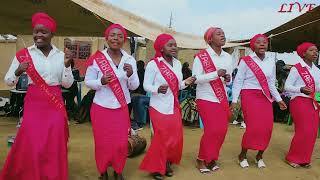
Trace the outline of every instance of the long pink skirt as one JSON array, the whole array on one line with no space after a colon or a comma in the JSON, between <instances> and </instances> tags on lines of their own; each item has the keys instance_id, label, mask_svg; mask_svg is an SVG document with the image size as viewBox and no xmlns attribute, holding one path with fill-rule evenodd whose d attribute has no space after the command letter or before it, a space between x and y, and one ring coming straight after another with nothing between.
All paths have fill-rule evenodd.
<instances>
[{"instance_id":1,"label":"long pink skirt","mask_svg":"<svg viewBox=\"0 0 320 180\"><path fill-rule=\"evenodd\" d=\"M97 168L100 174L102 174L106 172L110 165L117 173L121 173L123 171L126 161L128 153L128 138L129 118L129 114L127 108L109 109L93 103L91 109L91 116L93 133L94 137L95 147L95 156Z\"/></svg>"},{"instance_id":2,"label":"long pink skirt","mask_svg":"<svg viewBox=\"0 0 320 180\"><path fill-rule=\"evenodd\" d=\"M0 179L3 180L68 180L68 174L67 149L68 133L68 129L67 120L62 112L57 110L57 108L52 105L42 91L37 87L33 85L30 85L24 100L24 105L23 122L18 132L14 143L6 160ZM48 89L62 99L61 88L57 86L53 86Z\"/></svg>"},{"instance_id":3,"label":"long pink skirt","mask_svg":"<svg viewBox=\"0 0 320 180\"><path fill-rule=\"evenodd\" d=\"M270 141L272 135L273 123L273 113L272 104L265 96L261 90L254 90L242 89L241 92L241 104L246 125L246 130L243 136L242 143L242 148L263 151L266 149Z\"/></svg>"},{"instance_id":4,"label":"long pink skirt","mask_svg":"<svg viewBox=\"0 0 320 180\"><path fill-rule=\"evenodd\" d=\"M174 164L179 164L181 160L183 145L183 134L181 114L179 109L175 107L174 114L169 115L161 113L151 107L149 109L150 115L150 119L151 119L154 131L154 135L149 148L140 166L140 169L151 173L158 172L164 175L166 171L166 162L168 161Z\"/></svg>"},{"instance_id":5,"label":"long pink skirt","mask_svg":"<svg viewBox=\"0 0 320 180\"><path fill-rule=\"evenodd\" d=\"M290 101L290 112L292 116L294 124L295 129L295 133L291 143L290 149L285 159L293 163L301 164L305 164L305 163L309 164L311 162L311 158L314 147L316 141L319 124L319 112L314 108L312 99L303 97L296 97Z\"/></svg>"},{"instance_id":6,"label":"long pink skirt","mask_svg":"<svg viewBox=\"0 0 320 180\"><path fill-rule=\"evenodd\" d=\"M204 100L197 100L196 102L200 116L204 125L204 133L201 139L199 152L198 159L203 160L208 163L214 160L218 160L220 150L225 138L227 132L228 126L228 116L226 111L221 104Z\"/></svg>"}]
</instances>

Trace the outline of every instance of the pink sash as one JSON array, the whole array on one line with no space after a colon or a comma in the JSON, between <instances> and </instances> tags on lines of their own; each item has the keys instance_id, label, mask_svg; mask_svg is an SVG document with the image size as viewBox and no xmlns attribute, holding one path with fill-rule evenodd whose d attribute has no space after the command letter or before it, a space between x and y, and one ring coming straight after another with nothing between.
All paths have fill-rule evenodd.
<instances>
[{"instance_id":1,"label":"pink sash","mask_svg":"<svg viewBox=\"0 0 320 180\"><path fill-rule=\"evenodd\" d=\"M226 93L222 80L219 78L218 78L215 80L210 81L210 84L216 96L220 102L221 104L228 114L228 117L232 116L231 115L231 113L229 109L228 99L226 95ZM214 64L212 59L206 50L204 50L197 54L197 55L202 65L205 72L206 73L210 73L216 71L216 68Z\"/></svg>"},{"instance_id":2,"label":"pink sash","mask_svg":"<svg viewBox=\"0 0 320 180\"><path fill-rule=\"evenodd\" d=\"M27 61L25 62L29 62L29 66L26 72L31 79L32 79L33 83L41 89L45 94L48 98L50 103L52 103L65 117L67 120L67 115L64 103L61 99L51 92L49 91L49 87L46 83L45 81L36 70L31 57L27 48L24 48L16 53L17 60L21 63Z\"/></svg>"},{"instance_id":3,"label":"pink sash","mask_svg":"<svg viewBox=\"0 0 320 180\"><path fill-rule=\"evenodd\" d=\"M155 58L154 60L162 75L167 82L169 87L173 93L174 97L174 106L180 109L180 104L178 99L179 87L179 82L177 77L175 73L162 61L159 62L159 60Z\"/></svg>"},{"instance_id":4,"label":"pink sash","mask_svg":"<svg viewBox=\"0 0 320 180\"><path fill-rule=\"evenodd\" d=\"M312 89L314 91L309 95L313 100L313 102L315 109L318 109L318 104L316 100L315 99L315 83L314 79L307 68L306 67L302 67L301 63L298 63L293 66L297 69L297 70L299 74L303 80L306 86Z\"/></svg>"},{"instance_id":5,"label":"pink sash","mask_svg":"<svg viewBox=\"0 0 320 180\"><path fill-rule=\"evenodd\" d=\"M259 83L262 88L262 91L263 93L267 98L270 102L273 102L269 88L269 87L267 79L265 75L261 69L254 61L250 56L244 56L242 58L247 65L249 67L256 77Z\"/></svg>"},{"instance_id":6,"label":"pink sash","mask_svg":"<svg viewBox=\"0 0 320 180\"><path fill-rule=\"evenodd\" d=\"M120 82L112 68L108 60L104 54L100 51L98 51L93 55L91 56L89 60L87 61L91 61L90 59L95 60L101 71L102 71L103 75L110 74L111 74L112 78L112 80L106 85L109 86L116 97L121 106L122 107L126 107L127 109L127 104L124 93L121 86Z\"/></svg>"}]
</instances>

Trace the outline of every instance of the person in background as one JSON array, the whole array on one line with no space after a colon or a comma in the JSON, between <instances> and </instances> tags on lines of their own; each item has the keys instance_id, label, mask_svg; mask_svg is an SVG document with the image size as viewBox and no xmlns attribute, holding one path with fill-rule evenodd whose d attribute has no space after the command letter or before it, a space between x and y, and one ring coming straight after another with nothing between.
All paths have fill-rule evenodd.
<instances>
[{"instance_id":1,"label":"person in background","mask_svg":"<svg viewBox=\"0 0 320 180\"><path fill-rule=\"evenodd\" d=\"M114 178L117 180L124 180L124 176L122 174L126 161L128 153L128 135L130 131L130 122L128 106L131 100L129 90L134 90L138 88L139 84L139 79L137 74L136 61L133 57L126 53L122 48L127 38L127 31L119 24L111 24L105 31L105 38L109 47L102 51L98 51L87 60L88 67L86 72L85 83L88 87L96 91L90 112L95 145L95 152L96 164L102 180L108 180L108 175L107 170L111 165L114 171Z\"/></svg>"},{"instance_id":2,"label":"person in background","mask_svg":"<svg viewBox=\"0 0 320 180\"><path fill-rule=\"evenodd\" d=\"M184 80L192 76L192 72L190 68L189 69L189 64L190 63L186 62L184 63L183 64L182 68L183 80Z\"/></svg>"},{"instance_id":3,"label":"person in background","mask_svg":"<svg viewBox=\"0 0 320 180\"><path fill-rule=\"evenodd\" d=\"M273 106L274 120L276 122L286 122L288 118L289 114L289 105L290 97L289 97L287 92L284 91L284 85L288 75L288 71L286 71L285 66L285 64L283 60L278 60L276 63L276 85L277 89L280 94L282 99L283 99L286 104L288 108L284 110L281 110L278 104L279 103L273 102Z\"/></svg>"},{"instance_id":4,"label":"person in background","mask_svg":"<svg viewBox=\"0 0 320 180\"><path fill-rule=\"evenodd\" d=\"M35 13L32 17L32 25L34 45L17 52L5 77L5 81L7 85L12 86L16 85L19 77L22 73L26 72L28 76L28 81L29 85L27 91L24 101L23 121L8 155L0 175L0 180L68 180L68 150L67 145L69 136L68 123L68 119L61 91L61 86L69 88L74 81L70 65L72 60L72 53L66 49L66 53L56 48L51 41L57 29L55 20L45 13Z\"/></svg>"},{"instance_id":5,"label":"person in background","mask_svg":"<svg viewBox=\"0 0 320 180\"><path fill-rule=\"evenodd\" d=\"M266 165L263 159L263 154L269 144L271 138L273 126L273 114L272 107L273 97L279 105L282 110L287 108L285 103L282 99L275 86L276 73L274 60L266 54L268 47L268 38L261 34L256 34L250 41L250 48L252 49L253 53L248 56L242 57L239 65L237 74L233 84L232 95L233 93L233 98L231 108L233 110L238 100L238 99L241 92L241 106L246 124L246 130L243 136L242 143L242 148L238 157L239 161L239 165L243 168L248 168L249 166L247 159L247 152L249 149L258 151L255 159L257 164L258 168L265 168Z\"/></svg>"},{"instance_id":6,"label":"person in background","mask_svg":"<svg viewBox=\"0 0 320 180\"><path fill-rule=\"evenodd\" d=\"M229 124L236 125L240 124L240 129L245 129L246 127L246 125L243 116L243 111L242 113L240 98L239 100L235 106L232 112L232 116L231 120L234 120ZM233 79L231 84L229 85L227 85L228 91L228 96L229 104L233 103L232 102L232 88L234 79L236 76L238 70L236 67L232 73L232 79Z\"/></svg>"},{"instance_id":7,"label":"person in background","mask_svg":"<svg viewBox=\"0 0 320 180\"><path fill-rule=\"evenodd\" d=\"M133 120L131 120L131 126L133 130L141 130L143 127L145 123L143 120L143 119L147 120L149 118L147 117L142 117L144 116L148 116L148 112L146 112L149 106L150 101L150 97L146 96L146 93L144 89L143 88L143 83L144 79L145 69L144 70L145 65L144 61L140 60L141 61L137 61L137 71L140 83L139 86L136 90L132 91L131 95L133 114Z\"/></svg>"},{"instance_id":8,"label":"person in background","mask_svg":"<svg viewBox=\"0 0 320 180\"><path fill-rule=\"evenodd\" d=\"M304 42L297 47L297 53L301 58L300 62L293 66L290 71L289 75L285 84L285 91L289 92L291 97L290 104L290 112L293 119L295 130L294 136L292 139L290 148L285 158L288 164L295 168L300 167L311 168L311 159L318 132L319 124L319 107L318 103L315 99L315 93L320 91L320 70L316 67L314 63L319 55L318 50L315 44L307 42Z\"/></svg>"},{"instance_id":9,"label":"person in background","mask_svg":"<svg viewBox=\"0 0 320 180\"><path fill-rule=\"evenodd\" d=\"M70 121L71 118L78 122L79 120L79 111L78 106L75 102L75 97L76 97L78 93L78 88L77 83L75 80L70 88L63 88L69 91L65 93L63 93L63 96L66 102L66 105L67 113ZM73 75L76 81L77 76L80 76L76 72L80 73L79 72L74 66L74 61L71 62L71 67ZM78 103L80 103L79 101Z\"/></svg>"}]
</instances>

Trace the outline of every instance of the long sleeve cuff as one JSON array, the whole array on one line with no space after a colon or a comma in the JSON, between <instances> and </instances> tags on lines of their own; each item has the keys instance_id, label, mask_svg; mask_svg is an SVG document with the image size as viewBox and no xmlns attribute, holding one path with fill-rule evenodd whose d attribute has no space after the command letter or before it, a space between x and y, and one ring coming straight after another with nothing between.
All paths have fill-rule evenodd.
<instances>
[{"instance_id":1,"label":"long sleeve cuff","mask_svg":"<svg viewBox=\"0 0 320 180\"><path fill-rule=\"evenodd\" d=\"M188 86L185 84L185 80L183 80L180 86L180 90L182 90L186 88Z\"/></svg>"},{"instance_id":2,"label":"long sleeve cuff","mask_svg":"<svg viewBox=\"0 0 320 180\"><path fill-rule=\"evenodd\" d=\"M217 71L213 71L215 72L208 73L206 74L196 75L196 82L194 83L203 83L211 81L217 78L218 78L218 76Z\"/></svg>"},{"instance_id":3,"label":"long sleeve cuff","mask_svg":"<svg viewBox=\"0 0 320 180\"><path fill-rule=\"evenodd\" d=\"M71 87L74 81L73 75L72 72L71 67L66 68L65 66L63 71L62 78L62 86L66 88L67 88Z\"/></svg>"},{"instance_id":4,"label":"long sleeve cuff","mask_svg":"<svg viewBox=\"0 0 320 180\"><path fill-rule=\"evenodd\" d=\"M134 90L138 88L140 83L139 80L139 78L136 72L135 72L129 77L128 78L128 86L130 90Z\"/></svg>"},{"instance_id":5,"label":"long sleeve cuff","mask_svg":"<svg viewBox=\"0 0 320 180\"><path fill-rule=\"evenodd\" d=\"M16 85L18 81L20 76L13 75L13 76L5 78L5 81L8 86L12 86Z\"/></svg>"}]
</instances>

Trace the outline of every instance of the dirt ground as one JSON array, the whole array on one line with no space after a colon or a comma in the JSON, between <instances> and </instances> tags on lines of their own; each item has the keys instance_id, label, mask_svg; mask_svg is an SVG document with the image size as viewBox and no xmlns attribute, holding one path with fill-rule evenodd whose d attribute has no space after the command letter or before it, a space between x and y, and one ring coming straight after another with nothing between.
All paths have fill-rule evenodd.
<instances>
[{"instance_id":1,"label":"dirt ground","mask_svg":"<svg viewBox=\"0 0 320 180\"><path fill-rule=\"evenodd\" d=\"M219 164L221 168L219 171L206 175L200 174L195 167L195 159L197 155L199 144L199 140L202 133L202 129L193 129L186 127L184 129L184 148L181 166L174 166L175 174L173 177L165 179L186 180L196 180L200 179L207 180L211 179L228 180L294 180L313 180L320 179L320 141L317 142L314 153L312 158L313 162L311 169L293 169L284 162L284 156L288 149L293 132L293 127L289 127L284 124L275 124L272 139L269 147L264 156L264 159L267 165L267 169L258 169L254 163L255 152L250 152L248 157L250 165L250 169L241 169L237 163L237 158L240 148L241 138L244 131L237 126L230 125L228 133L220 155ZM87 123L79 125L72 123L69 125L71 136L69 146L69 180L97 180L99 175L96 169L95 163L93 139L91 128L91 124ZM17 118L8 118L0 117L0 167L2 167L9 149L7 146L7 136L16 134L16 122ZM150 175L144 172L139 171L138 167L144 155L128 159L124 172L126 179L131 180L137 180L152 179ZM150 138L150 128L144 128L139 134L147 138L149 146Z\"/></svg>"}]
</instances>

